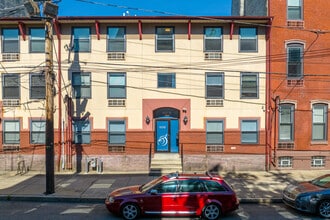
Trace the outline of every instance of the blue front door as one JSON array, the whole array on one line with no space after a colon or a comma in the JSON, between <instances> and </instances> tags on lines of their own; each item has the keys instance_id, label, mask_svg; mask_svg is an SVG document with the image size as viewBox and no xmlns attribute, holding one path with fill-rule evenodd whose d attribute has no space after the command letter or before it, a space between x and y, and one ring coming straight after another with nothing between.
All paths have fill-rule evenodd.
<instances>
[{"instance_id":1,"label":"blue front door","mask_svg":"<svg viewBox=\"0 0 330 220\"><path fill-rule=\"evenodd\" d=\"M175 153L178 152L178 130L179 132L178 123L178 119L157 119L156 122L156 151L159 152L171 152Z\"/></svg>"}]
</instances>

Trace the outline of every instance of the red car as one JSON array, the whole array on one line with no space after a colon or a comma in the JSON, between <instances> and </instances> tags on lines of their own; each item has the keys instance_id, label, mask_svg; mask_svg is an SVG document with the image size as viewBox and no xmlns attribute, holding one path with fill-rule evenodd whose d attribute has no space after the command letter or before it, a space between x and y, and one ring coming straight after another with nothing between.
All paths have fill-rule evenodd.
<instances>
[{"instance_id":1,"label":"red car","mask_svg":"<svg viewBox=\"0 0 330 220\"><path fill-rule=\"evenodd\" d=\"M174 173L162 176L146 184L121 188L111 192L105 201L105 205L110 212L116 215L120 215L125 219L131 220L137 218L141 215L176 216L201 216L204 218L213 220L218 218L222 215L238 209L239 203L235 192L220 176L207 174L183 174Z\"/></svg>"}]
</instances>

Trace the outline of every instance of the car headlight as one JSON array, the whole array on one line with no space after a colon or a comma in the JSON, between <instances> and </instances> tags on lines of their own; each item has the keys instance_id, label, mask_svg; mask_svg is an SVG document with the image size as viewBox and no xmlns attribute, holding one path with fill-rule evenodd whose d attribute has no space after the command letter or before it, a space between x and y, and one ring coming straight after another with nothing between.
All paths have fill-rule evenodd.
<instances>
[{"instance_id":1,"label":"car headlight","mask_svg":"<svg viewBox=\"0 0 330 220\"><path fill-rule=\"evenodd\" d=\"M109 203L114 203L115 201L114 197L109 196L108 199Z\"/></svg>"}]
</instances>

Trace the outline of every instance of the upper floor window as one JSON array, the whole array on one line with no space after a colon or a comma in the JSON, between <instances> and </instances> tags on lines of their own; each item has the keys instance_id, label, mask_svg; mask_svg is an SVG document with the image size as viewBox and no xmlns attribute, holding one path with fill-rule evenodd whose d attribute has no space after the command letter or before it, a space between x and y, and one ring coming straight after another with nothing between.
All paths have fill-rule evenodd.
<instances>
[{"instance_id":1,"label":"upper floor window","mask_svg":"<svg viewBox=\"0 0 330 220\"><path fill-rule=\"evenodd\" d=\"M206 98L223 98L224 96L224 74L222 73L206 73Z\"/></svg>"},{"instance_id":2,"label":"upper floor window","mask_svg":"<svg viewBox=\"0 0 330 220\"><path fill-rule=\"evenodd\" d=\"M72 75L72 84L74 92L74 97L77 98L91 98L91 75L90 73L80 72L73 72Z\"/></svg>"},{"instance_id":3,"label":"upper floor window","mask_svg":"<svg viewBox=\"0 0 330 220\"><path fill-rule=\"evenodd\" d=\"M19 53L19 32L17 28L3 28L2 31L2 52L5 53Z\"/></svg>"},{"instance_id":4,"label":"upper floor window","mask_svg":"<svg viewBox=\"0 0 330 220\"><path fill-rule=\"evenodd\" d=\"M3 74L3 99L20 99L20 78L19 74Z\"/></svg>"},{"instance_id":5,"label":"upper floor window","mask_svg":"<svg viewBox=\"0 0 330 220\"><path fill-rule=\"evenodd\" d=\"M206 123L206 144L211 145L220 145L224 144L224 133L223 124L224 124L223 120L208 120Z\"/></svg>"},{"instance_id":6,"label":"upper floor window","mask_svg":"<svg viewBox=\"0 0 330 220\"><path fill-rule=\"evenodd\" d=\"M299 78L303 76L303 54L304 48L302 44L294 43L292 43L287 45L287 77L290 78Z\"/></svg>"},{"instance_id":7,"label":"upper floor window","mask_svg":"<svg viewBox=\"0 0 330 220\"><path fill-rule=\"evenodd\" d=\"M312 129L312 140L315 141L326 141L327 139L327 121L328 121L327 117L328 109L328 105L324 104L314 104L313 107L312 111L313 113L312 122L313 120Z\"/></svg>"},{"instance_id":8,"label":"upper floor window","mask_svg":"<svg viewBox=\"0 0 330 220\"><path fill-rule=\"evenodd\" d=\"M157 84L158 88L175 88L176 86L176 74L174 73L158 73L157 77L158 77L157 81L158 85Z\"/></svg>"},{"instance_id":9,"label":"upper floor window","mask_svg":"<svg viewBox=\"0 0 330 220\"><path fill-rule=\"evenodd\" d=\"M156 27L156 52L173 52L174 50L174 27Z\"/></svg>"},{"instance_id":10,"label":"upper floor window","mask_svg":"<svg viewBox=\"0 0 330 220\"><path fill-rule=\"evenodd\" d=\"M74 52L89 52L91 51L90 38L90 28L88 27L74 27L72 30L73 40L73 44Z\"/></svg>"},{"instance_id":11,"label":"upper floor window","mask_svg":"<svg viewBox=\"0 0 330 220\"><path fill-rule=\"evenodd\" d=\"M220 27L205 27L204 30L204 51L207 52L217 52L222 51L222 28Z\"/></svg>"},{"instance_id":12,"label":"upper floor window","mask_svg":"<svg viewBox=\"0 0 330 220\"><path fill-rule=\"evenodd\" d=\"M108 141L109 145L125 145L126 141L126 124L124 120L109 120L108 125Z\"/></svg>"},{"instance_id":13,"label":"upper floor window","mask_svg":"<svg viewBox=\"0 0 330 220\"><path fill-rule=\"evenodd\" d=\"M293 132L294 124L294 105L292 104L281 104L279 110L279 141L281 142L289 141L293 141L293 137L294 131Z\"/></svg>"},{"instance_id":14,"label":"upper floor window","mask_svg":"<svg viewBox=\"0 0 330 220\"><path fill-rule=\"evenodd\" d=\"M239 51L242 52L257 52L257 28L247 27L242 27L240 28L239 29Z\"/></svg>"},{"instance_id":15,"label":"upper floor window","mask_svg":"<svg viewBox=\"0 0 330 220\"><path fill-rule=\"evenodd\" d=\"M259 81L258 83L259 79L258 73L251 73L243 72L245 73L241 73L241 95L240 95L242 99L245 98L258 98L259 94Z\"/></svg>"},{"instance_id":16,"label":"upper floor window","mask_svg":"<svg viewBox=\"0 0 330 220\"><path fill-rule=\"evenodd\" d=\"M108 73L108 98L126 98L126 74L124 73Z\"/></svg>"},{"instance_id":17,"label":"upper floor window","mask_svg":"<svg viewBox=\"0 0 330 220\"><path fill-rule=\"evenodd\" d=\"M126 50L126 33L125 27L108 27L107 44L107 52L125 52Z\"/></svg>"},{"instance_id":18,"label":"upper floor window","mask_svg":"<svg viewBox=\"0 0 330 220\"><path fill-rule=\"evenodd\" d=\"M19 120L4 120L3 123L3 144L19 144L20 142L20 125Z\"/></svg>"},{"instance_id":19,"label":"upper floor window","mask_svg":"<svg viewBox=\"0 0 330 220\"><path fill-rule=\"evenodd\" d=\"M287 0L287 12L288 20L302 20L302 0Z\"/></svg>"},{"instance_id":20,"label":"upper floor window","mask_svg":"<svg viewBox=\"0 0 330 220\"><path fill-rule=\"evenodd\" d=\"M45 51L45 29L43 28L30 28L30 52L33 53L44 53Z\"/></svg>"},{"instance_id":21,"label":"upper floor window","mask_svg":"<svg viewBox=\"0 0 330 220\"><path fill-rule=\"evenodd\" d=\"M241 143L244 144L253 144L258 143L259 136L258 131L258 121L256 120L241 120Z\"/></svg>"},{"instance_id":22,"label":"upper floor window","mask_svg":"<svg viewBox=\"0 0 330 220\"><path fill-rule=\"evenodd\" d=\"M45 99L45 75L43 74L31 74L30 77L30 98L33 99Z\"/></svg>"},{"instance_id":23,"label":"upper floor window","mask_svg":"<svg viewBox=\"0 0 330 220\"><path fill-rule=\"evenodd\" d=\"M30 139L30 143L33 144L44 144L46 139L46 122L43 120L32 120L31 122Z\"/></svg>"},{"instance_id":24,"label":"upper floor window","mask_svg":"<svg viewBox=\"0 0 330 220\"><path fill-rule=\"evenodd\" d=\"M89 120L84 120L76 119L73 121L74 135L74 143L77 144L89 144L90 142L90 132L91 132L90 128L90 124Z\"/></svg>"}]
</instances>

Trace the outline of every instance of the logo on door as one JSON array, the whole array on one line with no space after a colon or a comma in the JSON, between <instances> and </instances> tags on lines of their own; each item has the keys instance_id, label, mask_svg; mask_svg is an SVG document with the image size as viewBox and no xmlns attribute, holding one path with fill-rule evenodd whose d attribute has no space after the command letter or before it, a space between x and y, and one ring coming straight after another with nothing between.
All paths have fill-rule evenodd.
<instances>
[{"instance_id":1,"label":"logo on door","mask_svg":"<svg viewBox=\"0 0 330 220\"><path fill-rule=\"evenodd\" d=\"M157 144L160 146L164 146L162 147L167 146L168 142L168 134L166 134L161 136L160 136L157 141Z\"/></svg>"}]
</instances>

